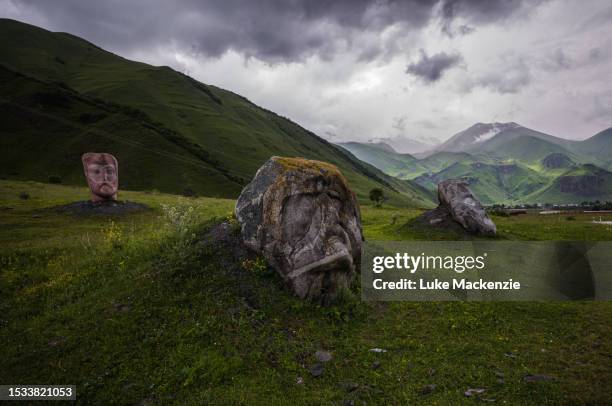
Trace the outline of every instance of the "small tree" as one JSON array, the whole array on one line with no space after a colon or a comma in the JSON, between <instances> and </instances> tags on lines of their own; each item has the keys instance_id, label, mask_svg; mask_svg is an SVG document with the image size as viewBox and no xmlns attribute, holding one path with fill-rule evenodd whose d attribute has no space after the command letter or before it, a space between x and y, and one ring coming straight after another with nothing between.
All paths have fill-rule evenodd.
<instances>
[{"instance_id":1,"label":"small tree","mask_svg":"<svg viewBox=\"0 0 612 406\"><path fill-rule=\"evenodd\" d=\"M374 207L378 207L382 206L382 204L386 199L385 195L383 190L379 188L373 188L369 193L369 197L370 199L373 203Z\"/></svg>"}]
</instances>

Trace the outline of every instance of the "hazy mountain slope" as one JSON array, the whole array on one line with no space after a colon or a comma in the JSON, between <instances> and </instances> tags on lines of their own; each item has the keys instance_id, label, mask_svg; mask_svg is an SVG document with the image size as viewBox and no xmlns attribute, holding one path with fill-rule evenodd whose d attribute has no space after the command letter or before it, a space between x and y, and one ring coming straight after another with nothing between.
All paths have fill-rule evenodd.
<instances>
[{"instance_id":1,"label":"hazy mountain slope","mask_svg":"<svg viewBox=\"0 0 612 406\"><path fill-rule=\"evenodd\" d=\"M518 124L512 122L510 123L499 123L478 123L454 135L446 141L432 150L432 152L438 152L442 151L449 152L465 152L469 148L485 141L491 138L501 132L508 129L520 127Z\"/></svg>"},{"instance_id":2,"label":"hazy mountain slope","mask_svg":"<svg viewBox=\"0 0 612 406\"><path fill-rule=\"evenodd\" d=\"M337 144L349 151L359 159L376 167L389 175L406 179L403 175L407 172L417 172L424 169L418 164L416 158L409 154L399 154L389 147L385 148L386 144L374 143L345 142Z\"/></svg>"},{"instance_id":3,"label":"hazy mountain slope","mask_svg":"<svg viewBox=\"0 0 612 406\"><path fill-rule=\"evenodd\" d=\"M487 204L512 202L547 185L549 180L530 168L517 164L491 164L479 162L463 162L455 163L437 173L420 175L414 181L433 191L439 182L448 179L466 179L476 196L483 202Z\"/></svg>"},{"instance_id":4,"label":"hazy mountain slope","mask_svg":"<svg viewBox=\"0 0 612 406\"><path fill-rule=\"evenodd\" d=\"M435 149L434 151L463 152L474 152L491 151L490 146L497 144L504 140L508 141L523 136L529 136L553 144L566 148L570 150L576 142L560 138L524 127L514 122L502 123L494 122L496 123L478 123L454 135Z\"/></svg>"},{"instance_id":5,"label":"hazy mountain slope","mask_svg":"<svg viewBox=\"0 0 612 406\"><path fill-rule=\"evenodd\" d=\"M394 137L373 138L368 141L368 143L384 143L391 146L396 152L400 153L419 154L432 150L438 141L433 140L412 138L403 136L396 136Z\"/></svg>"},{"instance_id":6,"label":"hazy mountain slope","mask_svg":"<svg viewBox=\"0 0 612 406\"><path fill-rule=\"evenodd\" d=\"M598 158L608 169L612 169L612 127L598 133L590 138L575 144L575 150L583 154Z\"/></svg>"},{"instance_id":7,"label":"hazy mountain slope","mask_svg":"<svg viewBox=\"0 0 612 406\"><path fill-rule=\"evenodd\" d=\"M542 159L540 163L541 163L542 167L548 170L563 169L571 168L576 165L566 154L557 152L549 154Z\"/></svg>"},{"instance_id":8,"label":"hazy mountain slope","mask_svg":"<svg viewBox=\"0 0 612 406\"><path fill-rule=\"evenodd\" d=\"M479 145L468 148L468 152L484 154L500 159L510 159L522 161L528 163L536 163L541 161L547 156L553 153L561 153L577 161L583 160L581 157L571 152L562 146L544 139L525 134L521 131L507 130L486 141Z\"/></svg>"},{"instance_id":9,"label":"hazy mountain slope","mask_svg":"<svg viewBox=\"0 0 612 406\"><path fill-rule=\"evenodd\" d=\"M529 195L523 199L527 202L554 203L578 203L582 201L612 201L612 173L606 170L591 164L584 164L571 169L555 179L548 187Z\"/></svg>"},{"instance_id":10,"label":"hazy mountain slope","mask_svg":"<svg viewBox=\"0 0 612 406\"><path fill-rule=\"evenodd\" d=\"M61 147L49 140L63 135L64 128L58 124L48 128L27 126L29 118L14 121L11 131L2 128L1 145L27 157L26 151L18 151L24 142L45 144L46 160L66 162L70 167L61 171L68 182L81 182L79 154L95 146L118 155L121 167L133 164L126 157L139 162L142 179L152 179L148 184L127 179L129 172L120 172L120 183L138 189L152 187L171 192L181 191L188 185L201 194L235 197L263 162L273 155L298 156L334 163L341 169L360 198L365 200L371 187L384 187L394 204L431 205L429 199L418 186L396 180L363 163L289 120L257 106L242 97L228 91L200 83L167 67L156 67L124 59L70 34L54 33L12 20L0 19L0 63L6 67L4 75L17 73L25 74L30 94L20 93L21 87L5 84L1 98L3 117L17 108L46 115L47 119L65 123L66 128L80 124L82 137L89 137L87 143L77 136L76 130L65 130L74 137ZM173 143L174 153L195 159L207 173L184 169L178 158L152 159L138 157L136 146L130 144L136 138L143 148L164 152ZM45 161L15 160L4 164L2 170L20 173L22 178L44 179L51 170ZM55 95L67 92L83 102L71 102L59 109L53 102L39 104L36 98L48 91ZM85 113L95 115L104 110L107 117L95 123L79 120L85 109L81 103L93 106ZM166 143L159 141L164 135L147 138L139 132L141 127L155 127L165 135ZM90 137L89 126L102 127L110 137ZM175 182L157 182L162 173L171 172ZM167 170L169 165L177 167L176 171Z\"/></svg>"},{"instance_id":11,"label":"hazy mountain slope","mask_svg":"<svg viewBox=\"0 0 612 406\"><path fill-rule=\"evenodd\" d=\"M483 157L477 157L465 152L451 152L441 151L428 156L418 161L421 166L427 169L427 172L438 172L456 163L471 163L487 159Z\"/></svg>"}]
</instances>

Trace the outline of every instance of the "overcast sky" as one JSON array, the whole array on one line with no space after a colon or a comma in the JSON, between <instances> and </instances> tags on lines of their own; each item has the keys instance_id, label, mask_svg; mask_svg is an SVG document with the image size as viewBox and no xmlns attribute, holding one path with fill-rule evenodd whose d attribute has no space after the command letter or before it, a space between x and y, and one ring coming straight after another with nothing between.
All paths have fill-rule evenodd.
<instances>
[{"instance_id":1,"label":"overcast sky","mask_svg":"<svg viewBox=\"0 0 612 406\"><path fill-rule=\"evenodd\" d=\"M416 139L442 140L477 122L514 121L531 128L566 138L584 139L612 125L612 3L608 0L439 0L368 1L364 0L260 0L256 1L214 0L118 0L96 1L68 0L0 0L0 15L54 30L73 33L127 58L158 65L168 65L199 80L239 93L257 104L288 117L330 141L363 140L378 137L404 136Z\"/></svg>"}]
</instances>

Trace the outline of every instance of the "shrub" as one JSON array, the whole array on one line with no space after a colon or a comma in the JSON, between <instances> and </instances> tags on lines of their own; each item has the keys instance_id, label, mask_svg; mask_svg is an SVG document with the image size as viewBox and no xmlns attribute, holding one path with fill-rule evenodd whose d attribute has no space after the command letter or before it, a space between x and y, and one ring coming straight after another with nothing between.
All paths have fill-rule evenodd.
<instances>
[{"instance_id":1,"label":"shrub","mask_svg":"<svg viewBox=\"0 0 612 406\"><path fill-rule=\"evenodd\" d=\"M52 184L61 184L62 180L60 176L58 175L50 175L48 178L48 182Z\"/></svg>"},{"instance_id":2,"label":"shrub","mask_svg":"<svg viewBox=\"0 0 612 406\"><path fill-rule=\"evenodd\" d=\"M108 226L102 229L103 239L104 241L110 249L121 249L123 245L124 241L123 236L123 231L120 226L118 226L115 222L111 220Z\"/></svg>"},{"instance_id":3,"label":"shrub","mask_svg":"<svg viewBox=\"0 0 612 406\"><path fill-rule=\"evenodd\" d=\"M573 216L567 216L566 219L568 221L573 221L577 219Z\"/></svg>"},{"instance_id":4,"label":"shrub","mask_svg":"<svg viewBox=\"0 0 612 406\"><path fill-rule=\"evenodd\" d=\"M378 207L382 206L382 204L386 199L386 197L383 190L379 188L375 188L371 190L370 189L369 196L370 199L373 203L374 207Z\"/></svg>"},{"instance_id":5,"label":"shrub","mask_svg":"<svg viewBox=\"0 0 612 406\"><path fill-rule=\"evenodd\" d=\"M197 214L194 207L186 205L172 206L161 204L162 212L162 218L170 232L179 236L185 236L191 232L197 221Z\"/></svg>"},{"instance_id":6,"label":"shrub","mask_svg":"<svg viewBox=\"0 0 612 406\"><path fill-rule=\"evenodd\" d=\"M258 256L255 260L247 259L243 260L241 264L242 268L248 271L258 273L262 273L266 271L268 267L266 260L262 257Z\"/></svg>"},{"instance_id":7,"label":"shrub","mask_svg":"<svg viewBox=\"0 0 612 406\"><path fill-rule=\"evenodd\" d=\"M27 200L31 197L30 196L27 192L22 192L19 194L19 198L22 200Z\"/></svg>"},{"instance_id":8,"label":"shrub","mask_svg":"<svg viewBox=\"0 0 612 406\"><path fill-rule=\"evenodd\" d=\"M236 234L240 233L241 227L236 217L235 212L231 212L226 216L225 220L230 226L232 233Z\"/></svg>"}]
</instances>

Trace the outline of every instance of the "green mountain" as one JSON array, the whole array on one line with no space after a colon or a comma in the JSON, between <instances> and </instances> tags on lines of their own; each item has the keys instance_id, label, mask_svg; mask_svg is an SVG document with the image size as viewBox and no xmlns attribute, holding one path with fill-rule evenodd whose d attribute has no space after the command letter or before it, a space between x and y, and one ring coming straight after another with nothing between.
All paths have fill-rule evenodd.
<instances>
[{"instance_id":1,"label":"green mountain","mask_svg":"<svg viewBox=\"0 0 612 406\"><path fill-rule=\"evenodd\" d=\"M138 190L149 189L178 193L188 188L204 196L236 197L261 165L272 155L297 156L330 162L338 166L362 201L367 200L369 190L380 186L386 191L393 205L432 206L431 195L418 185L389 176L287 119L255 105L243 97L223 89L201 83L168 67L156 67L122 58L70 34L52 32L12 20L0 19L0 115L3 125L0 131L0 147L7 152L0 165L0 175L8 178L46 180L51 175L59 175L64 183L84 184L79 156L84 152L94 150L113 153L119 159L121 187Z\"/></svg>"},{"instance_id":2,"label":"green mountain","mask_svg":"<svg viewBox=\"0 0 612 406\"><path fill-rule=\"evenodd\" d=\"M520 127L519 125L513 122L507 123L496 123L477 123L470 127L454 135L444 142L433 149L434 152L465 152L471 147L489 139L501 132L506 130Z\"/></svg>"},{"instance_id":3,"label":"green mountain","mask_svg":"<svg viewBox=\"0 0 612 406\"><path fill-rule=\"evenodd\" d=\"M575 163L565 153L552 153L548 155L541 160L541 164L543 168L550 170L561 169L565 169L570 168L575 166Z\"/></svg>"},{"instance_id":4,"label":"green mountain","mask_svg":"<svg viewBox=\"0 0 612 406\"><path fill-rule=\"evenodd\" d=\"M594 157L600 160L607 169L612 169L612 127L598 133L590 138L580 142L575 145L575 150L583 154Z\"/></svg>"},{"instance_id":5,"label":"green mountain","mask_svg":"<svg viewBox=\"0 0 612 406\"><path fill-rule=\"evenodd\" d=\"M527 196L524 200L527 202L554 203L578 203L582 201L612 201L612 172L603 169L591 164L584 164L568 170L554 180L550 185L543 189Z\"/></svg>"},{"instance_id":6,"label":"green mountain","mask_svg":"<svg viewBox=\"0 0 612 406\"><path fill-rule=\"evenodd\" d=\"M409 154L396 152L392 147L384 143L369 143L348 142L337 144L349 151L359 159L372 165L378 168L387 174L396 177L404 179L409 179L408 173L421 173L427 169L419 165L416 158Z\"/></svg>"},{"instance_id":7,"label":"green mountain","mask_svg":"<svg viewBox=\"0 0 612 406\"><path fill-rule=\"evenodd\" d=\"M361 159L374 165L387 173L405 179L411 179L433 192L440 181L453 178L467 179L475 193L486 203L512 203L529 201L559 203L584 201L587 194L600 200L612 193L604 180L608 176L601 169L612 169L612 128L601 132L584 141L571 141L526 128L516 123L479 123L463 131L459 132L421 159L406 158L394 152L375 150L375 146L370 144L346 143ZM594 173L578 175L579 168L598 168ZM589 180L599 179L593 189L588 186Z\"/></svg>"},{"instance_id":8,"label":"green mountain","mask_svg":"<svg viewBox=\"0 0 612 406\"><path fill-rule=\"evenodd\" d=\"M469 164L481 161L484 162L490 162L491 160L485 157L479 157L463 152L449 152L441 151L428 156L418 161L421 166L426 169L428 173L433 173L441 171L452 165L459 163L462 164Z\"/></svg>"},{"instance_id":9,"label":"green mountain","mask_svg":"<svg viewBox=\"0 0 612 406\"><path fill-rule=\"evenodd\" d=\"M492 164L480 162L457 162L434 174L425 174L418 177L414 181L434 191L439 182L448 179L463 179L467 180L476 197L486 204L514 201L543 187L548 184L548 180L537 172L525 166L516 163L504 164Z\"/></svg>"}]
</instances>

